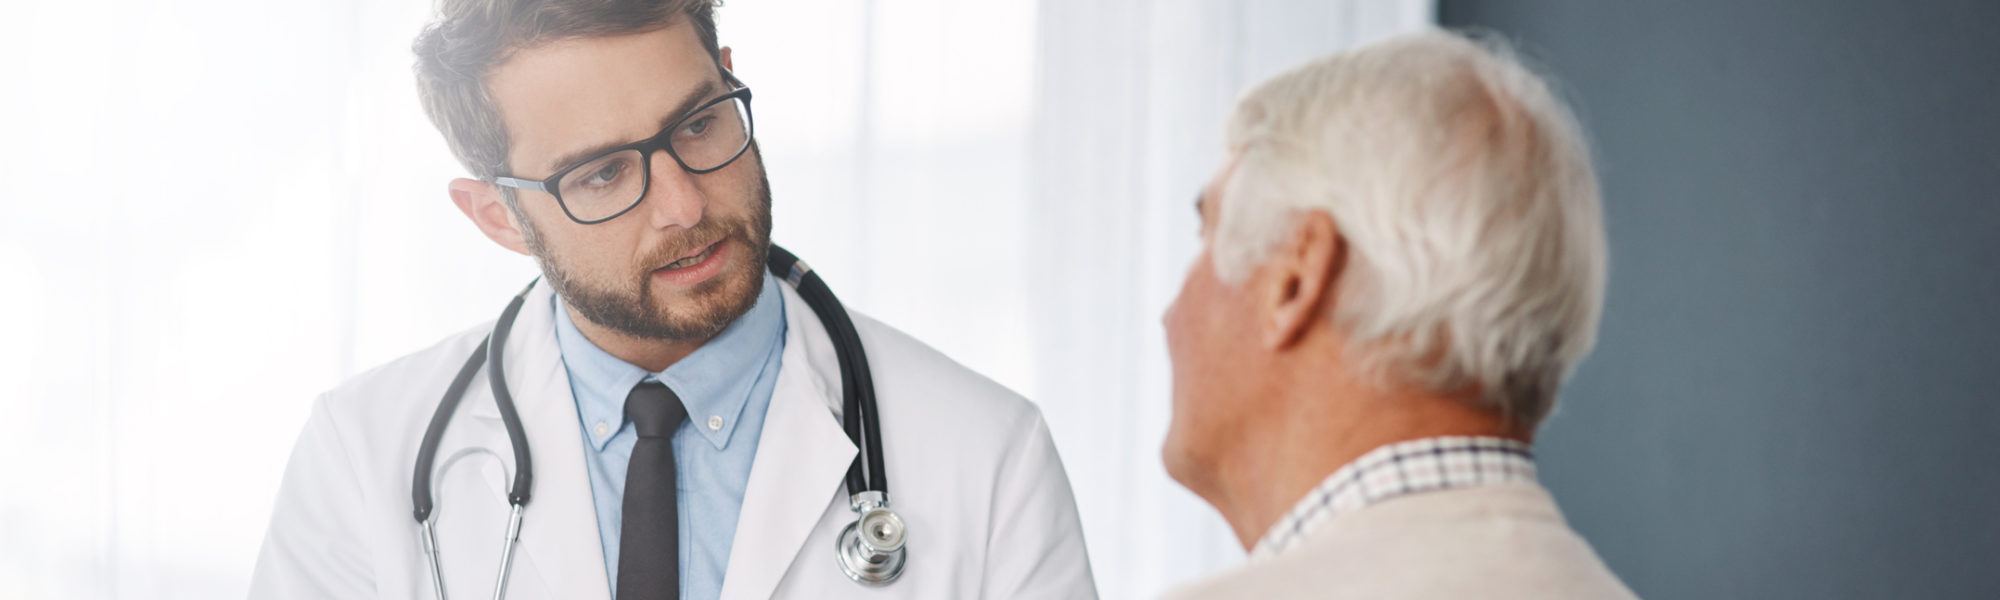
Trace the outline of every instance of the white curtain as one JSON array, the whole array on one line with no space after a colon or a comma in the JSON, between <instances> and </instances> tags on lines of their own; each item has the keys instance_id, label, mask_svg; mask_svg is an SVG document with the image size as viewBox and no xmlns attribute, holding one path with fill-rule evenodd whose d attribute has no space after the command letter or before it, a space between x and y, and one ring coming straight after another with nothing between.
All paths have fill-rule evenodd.
<instances>
[{"instance_id":1,"label":"white curtain","mask_svg":"<svg viewBox=\"0 0 2000 600\"><path fill-rule=\"evenodd\" d=\"M128 2L32 3L16 8L0 44L0 162L10 172L0 193L0 534L0 598L241 598L285 457L314 396L346 377L489 318L534 267L486 242L445 200L444 181L460 172L415 103L408 47L429 6L406 0ZM1226 1L732 0L720 13L723 42L735 46L738 72L757 92L758 133L773 180L778 240L812 261L851 305L899 326L1040 403L1074 480L1102 593L1109 598L1145 597L1240 558L1218 517L1163 476L1156 454L1168 415L1168 378L1156 320L1195 249L1192 196L1220 156L1220 121L1242 88L1301 60L1429 21L1428 1Z\"/></svg>"}]
</instances>

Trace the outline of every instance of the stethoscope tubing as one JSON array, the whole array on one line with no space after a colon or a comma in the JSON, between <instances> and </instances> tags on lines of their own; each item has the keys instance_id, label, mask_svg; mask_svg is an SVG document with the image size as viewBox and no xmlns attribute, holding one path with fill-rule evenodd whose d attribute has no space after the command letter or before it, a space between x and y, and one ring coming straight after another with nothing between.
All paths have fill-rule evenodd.
<instances>
[{"instance_id":1,"label":"stethoscope tubing","mask_svg":"<svg viewBox=\"0 0 2000 600\"><path fill-rule=\"evenodd\" d=\"M477 347L454 377L433 415L420 444L413 479L412 493L415 521L428 522L434 509L432 477L437 452L444 432L451 421L451 417L481 367L486 366L496 405L508 434L516 467L508 498L511 505L525 505L529 500L533 482L531 455L526 440L525 432L504 377L501 351L489 352L489 348L503 348L512 324L525 303L526 295L540 279L536 278L511 299L492 332Z\"/></svg>"},{"instance_id":2,"label":"stethoscope tubing","mask_svg":"<svg viewBox=\"0 0 2000 600\"><path fill-rule=\"evenodd\" d=\"M838 350L835 354L843 389L843 429L862 452L850 467L846 480L849 494L857 494L866 491L887 492L887 480L873 382L864 347L846 310L820 277L794 255L780 246L773 245L768 263L772 273L792 284L801 297L821 320Z\"/></svg>"}]
</instances>

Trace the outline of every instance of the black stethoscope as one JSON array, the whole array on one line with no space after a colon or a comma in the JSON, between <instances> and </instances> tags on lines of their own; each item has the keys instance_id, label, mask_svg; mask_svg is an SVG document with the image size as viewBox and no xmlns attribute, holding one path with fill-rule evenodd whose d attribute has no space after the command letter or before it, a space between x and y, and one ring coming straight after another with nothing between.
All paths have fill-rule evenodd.
<instances>
[{"instance_id":1,"label":"black stethoscope","mask_svg":"<svg viewBox=\"0 0 2000 600\"><path fill-rule=\"evenodd\" d=\"M832 339L842 380L843 430L862 451L847 472L845 482L857 518L836 539L836 560L849 579L865 585L885 585L897 579L906 563L906 525L890 506L878 418L870 369L859 337L841 303L812 269L787 250L772 244L768 264L769 271L792 285L818 317ZM445 598L434 514L432 473L442 435L471 381L484 364L491 390L512 447L516 469L507 498L511 506L494 598L504 598L511 569L512 558L533 484L530 456L523 427L504 377L502 355L509 332L534 282L513 297L486 340L478 346L453 379L429 423L418 452L413 483L414 511L438 600Z\"/></svg>"}]
</instances>

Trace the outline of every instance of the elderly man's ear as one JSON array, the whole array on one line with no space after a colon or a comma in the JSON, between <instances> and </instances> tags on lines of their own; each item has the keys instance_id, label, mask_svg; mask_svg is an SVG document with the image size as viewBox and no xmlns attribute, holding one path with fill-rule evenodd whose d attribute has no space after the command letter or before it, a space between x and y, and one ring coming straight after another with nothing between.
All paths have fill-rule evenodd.
<instances>
[{"instance_id":1,"label":"elderly man's ear","mask_svg":"<svg viewBox=\"0 0 2000 600\"><path fill-rule=\"evenodd\" d=\"M1324 316L1329 317L1333 293L1345 266L1346 245L1330 215L1321 211L1305 211L1285 241L1272 250L1264 266L1268 276L1259 278L1263 287L1261 294L1265 317L1260 334L1264 347L1270 350L1284 349L1299 342L1305 332Z\"/></svg>"}]
</instances>

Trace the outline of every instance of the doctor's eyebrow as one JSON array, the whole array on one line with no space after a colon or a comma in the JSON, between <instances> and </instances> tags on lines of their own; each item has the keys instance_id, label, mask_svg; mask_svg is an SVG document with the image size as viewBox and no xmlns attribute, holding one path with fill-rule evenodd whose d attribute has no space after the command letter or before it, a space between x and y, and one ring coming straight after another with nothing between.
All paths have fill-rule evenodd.
<instances>
[{"instance_id":1,"label":"doctor's eyebrow","mask_svg":"<svg viewBox=\"0 0 2000 600\"><path fill-rule=\"evenodd\" d=\"M682 98L674 109L662 117L659 122L658 130L662 131L684 117L700 103L716 93L718 85L713 79L706 79ZM609 149L637 142L640 140L602 143L583 149L563 154L551 163L546 172L551 174L575 164L593 158Z\"/></svg>"}]
</instances>

